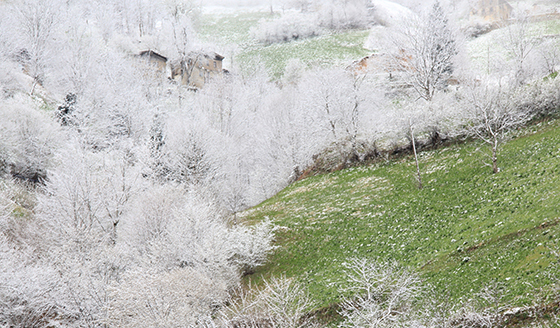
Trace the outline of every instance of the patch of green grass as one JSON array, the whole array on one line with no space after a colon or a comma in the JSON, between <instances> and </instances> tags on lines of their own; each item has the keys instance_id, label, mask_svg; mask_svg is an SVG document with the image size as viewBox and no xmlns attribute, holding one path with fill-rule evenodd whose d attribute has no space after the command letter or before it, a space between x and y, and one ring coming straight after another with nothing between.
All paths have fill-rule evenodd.
<instances>
[{"instance_id":1,"label":"patch of green grass","mask_svg":"<svg viewBox=\"0 0 560 328\"><path fill-rule=\"evenodd\" d=\"M513 26L507 25L506 26L495 30L468 41L465 46L468 54L472 61L472 68L482 72L490 72L503 69L503 61L512 60L512 55L508 49L508 44L512 42L512 34L514 40L516 35L516 30ZM552 19L543 21L529 23L525 37L533 41L538 40L544 35L552 35L560 33L560 19Z\"/></svg>"},{"instance_id":2,"label":"patch of green grass","mask_svg":"<svg viewBox=\"0 0 560 328\"><path fill-rule=\"evenodd\" d=\"M543 81L553 80L554 79L558 76L558 72L554 72L550 74L543 79Z\"/></svg>"},{"instance_id":3,"label":"patch of green grass","mask_svg":"<svg viewBox=\"0 0 560 328\"><path fill-rule=\"evenodd\" d=\"M327 34L317 37L267 45L258 42L250 37L250 29L256 25L260 19L272 17L269 12L247 12L245 13L211 14L203 15L198 25L199 34L203 40L215 42L224 46L235 44L237 48L233 60L236 65L245 70L254 69L257 62L262 62L274 79L280 78L283 74L287 62L291 59L296 58L309 67L318 67L347 66L353 61L370 54L369 50L362 47L369 34L369 30L352 30ZM231 58L227 58L225 63L230 63ZM233 53L223 55L231 57Z\"/></svg>"},{"instance_id":4,"label":"patch of green grass","mask_svg":"<svg viewBox=\"0 0 560 328\"><path fill-rule=\"evenodd\" d=\"M201 16L196 25L200 38L204 40L226 45L229 44L235 44L242 47L248 43L252 43L250 36L250 29L256 25L260 19L272 17L269 12L260 12L254 11L252 12L218 13L210 14L205 14Z\"/></svg>"},{"instance_id":5,"label":"patch of green grass","mask_svg":"<svg viewBox=\"0 0 560 328\"><path fill-rule=\"evenodd\" d=\"M339 289L345 285L341 263L353 257L364 257L382 260L396 260L403 265L416 269L439 292L454 301L469 298L493 281L503 284L507 291L504 301L516 305L530 304L541 298L547 299L554 293L552 287L556 282L560 228L560 120L528 127L522 136L506 144L499 156L500 173L493 174L491 168L483 165L485 146L475 142L420 153L420 162L425 188L418 191L414 180L415 168L414 160L410 157L395 159L365 167L358 167L324 175L311 177L293 184L274 197L245 213L246 219L259 220L269 216L279 227L277 241L280 247L269 260L251 279L283 274L295 277L308 286L312 295L323 307L341 300Z\"/></svg>"},{"instance_id":6,"label":"patch of green grass","mask_svg":"<svg viewBox=\"0 0 560 328\"><path fill-rule=\"evenodd\" d=\"M368 35L368 31L359 30L340 33L334 33L312 38L268 45L256 44L245 49L238 56L239 61L248 65L258 60L262 61L270 72L273 77L278 78L282 76L287 62L291 59L298 59L309 67L320 67L347 66L353 61L367 55L371 52L363 48L363 44Z\"/></svg>"}]
</instances>

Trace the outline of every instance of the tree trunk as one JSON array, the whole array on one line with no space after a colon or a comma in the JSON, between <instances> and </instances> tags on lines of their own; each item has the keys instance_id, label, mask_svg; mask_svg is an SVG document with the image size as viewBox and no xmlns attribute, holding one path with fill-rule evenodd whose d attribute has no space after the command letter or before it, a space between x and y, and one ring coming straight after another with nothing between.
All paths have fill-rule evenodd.
<instances>
[{"instance_id":1,"label":"tree trunk","mask_svg":"<svg viewBox=\"0 0 560 328\"><path fill-rule=\"evenodd\" d=\"M433 129L431 135L431 140L432 148L435 149L436 149L439 144L442 140L442 139L437 129Z\"/></svg>"},{"instance_id":2,"label":"tree trunk","mask_svg":"<svg viewBox=\"0 0 560 328\"><path fill-rule=\"evenodd\" d=\"M33 80L32 87L30 93L31 96L34 96L35 89L38 83L37 78L34 78Z\"/></svg>"},{"instance_id":3,"label":"tree trunk","mask_svg":"<svg viewBox=\"0 0 560 328\"><path fill-rule=\"evenodd\" d=\"M418 159L417 152L415 144L415 140L413 132L412 126L410 126L410 130L411 138L412 145L415 158L415 160L417 171L417 175L418 189L422 189L423 187L422 185L421 174L420 172Z\"/></svg>"},{"instance_id":4,"label":"tree trunk","mask_svg":"<svg viewBox=\"0 0 560 328\"><path fill-rule=\"evenodd\" d=\"M499 171L497 164L497 143L496 140L492 147L492 165L493 171L494 173L498 173Z\"/></svg>"}]
</instances>

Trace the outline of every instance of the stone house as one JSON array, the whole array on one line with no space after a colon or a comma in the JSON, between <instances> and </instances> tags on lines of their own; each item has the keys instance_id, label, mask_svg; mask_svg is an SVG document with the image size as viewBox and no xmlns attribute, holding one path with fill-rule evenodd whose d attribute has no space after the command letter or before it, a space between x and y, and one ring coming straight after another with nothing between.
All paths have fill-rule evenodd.
<instances>
[{"instance_id":1,"label":"stone house","mask_svg":"<svg viewBox=\"0 0 560 328\"><path fill-rule=\"evenodd\" d=\"M471 11L471 17L481 17L484 21L492 23L499 22L507 21L511 16L513 8L506 0L479 0Z\"/></svg>"},{"instance_id":2,"label":"stone house","mask_svg":"<svg viewBox=\"0 0 560 328\"><path fill-rule=\"evenodd\" d=\"M222 64L224 57L216 53L196 52L190 52L185 60L176 62L172 64L171 74L171 78L190 88L199 89L203 87L210 79L222 77L224 72Z\"/></svg>"},{"instance_id":3,"label":"stone house","mask_svg":"<svg viewBox=\"0 0 560 328\"><path fill-rule=\"evenodd\" d=\"M166 57L152 50L146 50L140 52L138 56L154 66L156 71L170 79L182 84L192 89L201 89L210 79L222 77L225 71L222 67L222 62L224 57L216 53L196 52L192 52L187 55L185 60L179 60L171 61Z\"/></svg>"},{"instance_id":4,"label":"stone house","mask_svg":"<svg viewBox=\"0 0 560 328\"><path fill-rule=\"evenodd\" d=\"M152 50L147 50L139 52L139 57L143 58L144 59L149 63L156 67L157 70L163 73L167 73L168 60L166 57Z\"/></svg>"}]
</instances>

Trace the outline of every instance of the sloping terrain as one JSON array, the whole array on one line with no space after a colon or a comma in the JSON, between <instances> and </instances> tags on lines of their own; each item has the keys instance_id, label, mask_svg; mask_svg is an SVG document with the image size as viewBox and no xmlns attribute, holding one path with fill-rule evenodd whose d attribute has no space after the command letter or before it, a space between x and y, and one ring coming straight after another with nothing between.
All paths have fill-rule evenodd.
<instances>
[{"instance_id":1,"label":"sloping terrain","mask_svg":"<svg viewBox=\"0 0 560 328\"><path fill-rule=\"evenodd\" d=\"M203 15L198 26L199 36L202 40L215 42L224 48L225 64L230 69L232 65L239 66L243 72L255 69L255 63L262 63L274 79L282 76L287 63L291 59L298 59L308 67L320 67L347 66L353 61L367 55L371 52L363 47L364 42L369 34L369 30L351 30L339 32L330 32L317 37L268 45L262 44L250 37L250 30L255 27L260 19L271 19L272 15L268 12L248 11L250 12L221 12L207 13Z\"/></svg>"},{"instance_id":2,"label":"sloping terrain","mask_svg":"<svg viewBox=\"0 0 560 328\"><path fill-rule=\"evenodd\" d=\"M505 145L500 155L500 173L493 174L491 168L484 165L486 147L473 141L419 154L425 188L418 190L414 179L415 165L411 156L387 160L370 165L312 177L299 181L272 198L245 213L247 220L261 220L268 217L278 226L277 250L267 265L252 276L253 280L284 274L295 277L306 285L321 308L341 300L339 289L345 285L342 263L357 256L380 260L394 260L419 272L427 285L432 285L439 295L456 303L468 300L489 285L498 285L502 293L499 304L509 307L550 303L557 295L558 279L560 216L560 121L549 121L530 126Z\"/></svg>"}]
</instances>

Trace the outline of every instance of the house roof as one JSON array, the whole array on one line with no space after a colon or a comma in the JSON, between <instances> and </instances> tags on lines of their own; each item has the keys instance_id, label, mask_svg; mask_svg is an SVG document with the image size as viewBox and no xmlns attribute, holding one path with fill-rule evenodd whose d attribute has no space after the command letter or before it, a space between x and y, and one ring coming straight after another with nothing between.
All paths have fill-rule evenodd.
<instances>
[{"instance_id":1,"label":"house roof","mask_svg":"<svg viewBox=\"0 0 560 328\"><path fill-rule=\"evenodd\" d=\"M167 62L168 58L164 56L159 54L152 50L144 50L146 51L141 51L139 54L139 56L143 57L147 57L159 60L165 62Z\"/></svg>"},{"instance_id":2,"label":"house roof","mask_svg":"<svg viewBox=\"0 0 560 328\"><path fill-rule=\"evenodd\" d=\"M222 61L225 57L220 55L215 52L194 51L193 51L192 51L186 56L189 58L200 58L202 57L220 61Z\"/></svg>"}]
</instances>

